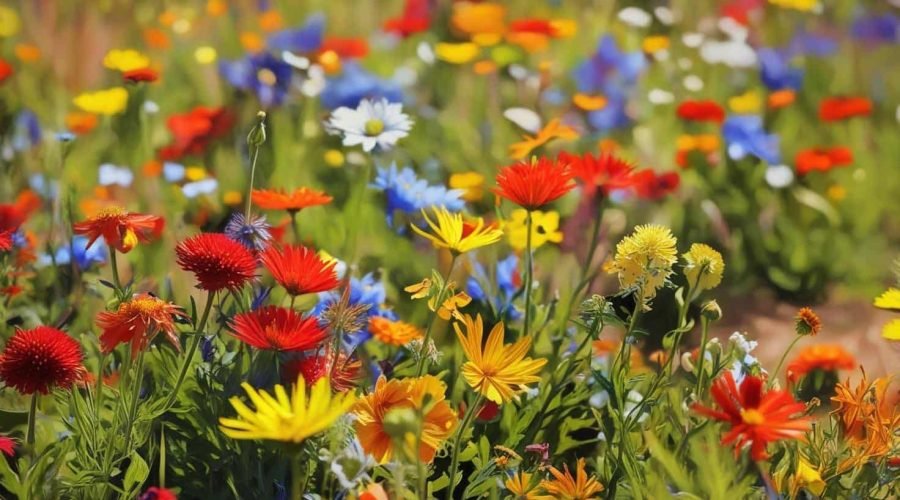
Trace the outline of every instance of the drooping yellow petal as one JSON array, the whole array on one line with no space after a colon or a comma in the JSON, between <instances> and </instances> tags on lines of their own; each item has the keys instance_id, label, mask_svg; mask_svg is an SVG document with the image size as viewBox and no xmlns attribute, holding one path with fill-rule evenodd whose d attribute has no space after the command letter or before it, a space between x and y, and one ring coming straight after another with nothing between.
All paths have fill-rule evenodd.
<instances>
[{"instance_id":1,"label":"drooping yellow petal","mask_svg":"<svg viewBox=\"0 0 900 500\"><path fill-rule=\"evenodd\" d=\"M890 288L876 298L874 302L875 307L889 310L900 311L900 289L894 288Z\"/></svg>"}]
</instances>

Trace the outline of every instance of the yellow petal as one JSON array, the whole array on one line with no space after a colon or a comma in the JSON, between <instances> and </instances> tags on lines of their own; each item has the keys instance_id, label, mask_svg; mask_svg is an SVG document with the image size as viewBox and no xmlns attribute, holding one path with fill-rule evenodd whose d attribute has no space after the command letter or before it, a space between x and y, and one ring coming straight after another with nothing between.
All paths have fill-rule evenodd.
<instances>
[{"instance_id":1,"label":"yellow petal","mask_svg":"<svg viewBox=\"0 0 900 500\"><path fill-rule=\"evenodd\" d=\"M894 288L890 288L875 299L874 304L877 308L900 311L900 289Z\"/></svg>"},{"instance_id":2,"label":"yellow petal","mask_svg":"<svg viewBox=\"0 0 900 500\"><path fill-rule=\"evenodd\" d=\"M452 64L464 64L469 62L476 58L480 52L480 47L474 43L465 42L463 43L438 43L435 48L436 57L440 60Z\"/></svg>"},{"instance_id":3,"label":"yellow petal","mask_svg":"<svg viewBox=\"0 0 900 500\"><path fill-rule=\"evenodd\" d=\"M900 341L900 319L894 319L885 325L882 332L882 335L885 339L893 341Z\"/></svg>"}]
</instances>

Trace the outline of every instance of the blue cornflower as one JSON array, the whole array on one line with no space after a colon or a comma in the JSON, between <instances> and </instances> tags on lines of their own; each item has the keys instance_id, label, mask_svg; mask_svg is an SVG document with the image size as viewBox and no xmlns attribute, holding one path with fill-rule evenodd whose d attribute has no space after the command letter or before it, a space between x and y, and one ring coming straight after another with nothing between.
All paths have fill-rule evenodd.
<instances>
[{"instance_id":1,"label":"blue cornflower","mask_svg":"<svg viewBox=\"0 0 900 500\"><path fill-rule=\"evenodd\" d=\"M854 38L868 42L875 43L900 43L900 17L889 13L882 14L870 14L859 17L852 23L851 29L851 33Z\"/></svg>"},{"instance_id":2,"label":"blue cornflower","mask_svg":"<svg viewBox=\"0 0 900 500\"><path fill-rule=\"evenodd\" d=\"M646 57L640 52L631 52L627 53L620 51L613 37L607 35L602 37L594 54L572 72L579 92L592 93L601 93L607 100L607 105L602 109L588 113L588 121L594 127L600 130L606 130L627 125L631 121L625 110L627 98L647 65Z\"/></svg>"},{"instance_id":3,"label":"blue cornflower","mask_svg":"<svg viewBox=\"0 0 900 500\"><path fill-rule=\"evenodd\" d=\"M269 53L261 53L233 61L224 61L220 63L220 70L226 80L235 87L255 94L263 107L277 106L283 102L290 88L293 75L293 69L289 64Z\"/></svg>"},{"instance_id":4,"label":"blue cornflower","mask_svg":"<svg viewBox=\"0 0 900 500\"><path fill-rule=\"evenodd\" d=\"M518 270L519 258L513 253L506 258L497 262L495 272L496 291L494 297L489 297L483 288L483 284L488 284L492 282L483 265L476 262L473 268L473 272L467 281L467 292L474 300L487 303L496 311L498 316L511 320L516 319L522 315L513 305L513 300L517 291L522 284Z\"/></svg>"},{"instance_id":5,"label":"blue cornflower","mask_svg":"<svg viewBox=\"0 0 900 500\"><path fill-rule=\"evenodd\" d=\"M804 74L802 69L790 65L790 55L786 50L770 48L761 48L757 52L760 63L760 77L764 85L771 90L791 89L796 90L800 88L802 84Z\"/></svg>"},{"instance_id":6,"label":"blue cornflower","mask_svg":"<svg viewBox=\"0 0 900 500\"><path fill-rule=\"evenodd\" d=\"M464 208L463 191L454 189L449 189L440 185L429 185L426 180L418 178L414 170L408 166L399 171L396 164L392 163L388 168L379 168L374 182L371 187L385 194L387 219L389 225L393 225L393 215L396 210L408 214L416 214L422 209L434 206L443 206L451 211L458 211Z\"/></svg>"},{"instance_id":7,"label":"blue cornflower","mask_svg":"<svg viewBox=\"0 0 900 500\"><path fill-rule=\"evenodd\" d=\"M264 250L269 246L272 236L269 230L271 226L267 223L265 215L256 216L251 215L248 222L243 213L234 213L224 229L224 233L230 238L240 243L250 250L260 251Z\"/></svg>"},{"instance_id":8,"label":"blue cornflower","mask_svg":"<svg viewBox=\"0 0 900 500\"><path fill-rule=\"evenodd\" d=\"M69 265L73 258L79 269L83 271L89 269L92 265L106 263L108 252L106 245L102 239L97 240L88 250L87 246L88 238L83 236L75 236L70 245L59 247L54 254L54 260L48 254L42 254L39 258L39 265L51 265L55 259L56 265Z\"/></svg>"},{"instance_id":9,"label":"blue cornflower","mask_svg":"<svg viewBox=\"0 0 900 500\"><path fill-rule=\"evenodd\" d=\"M40 143L42 138L42 131L36 114L29 109L24 109L15 117L14 128L14 132L12 138L12 146L14 150L19 151L27 150L34 147Z\"/></svg>"},{"instance_id":10,"label":"blue cornflower","mask_svg":"<svg viewBox=\"0 0 900 500\"><path fill-rule=\"evenodd\" d=\"M737 115L728 117L723 124L722 129L723 136L726 142L729 157L735 160L739 160L749 155L759 158L772 165L777 165L781 163L779 144L779 137L775 134L767 134L763 127L762 119L758 116L750 115Z\"/></svg>"},{"instance_id":11,"label":"blue cornflower","mask_svg":"<svg viewBox=\"0 0 900 500\"><path fill-rule=\"evenodd\" d=\"M321 13L316 13L307 17L306 21L299 27L282 30L275 33L268 37L267 42L267 46L275 50L283 50L302 53L313 52L320 48L324 39L325 25L326 17Z\"/></svg>"},{"instance_id":12,"label":"blue cornflower","mask_svg":"<svg viewBox=\"0 0 900 500\"><path fill-rule=\"evenodd\" d=\"M343 64L343 70L339 76L329 79L327 85L320 95L320 102L327 108L332 110L341 107L356 108L363 98L376 99L383 98L394 103L403 102L403 96L400 85L389 80L381 78L365 70L356 62L350 61Z\"/></svg>"}]
</instances>

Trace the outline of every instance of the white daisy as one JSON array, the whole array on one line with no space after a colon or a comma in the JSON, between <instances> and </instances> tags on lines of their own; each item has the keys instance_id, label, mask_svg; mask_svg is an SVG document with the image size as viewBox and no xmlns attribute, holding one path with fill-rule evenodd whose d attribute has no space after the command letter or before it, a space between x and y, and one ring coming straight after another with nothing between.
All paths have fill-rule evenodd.
<instances>
[{"instance_id":1,"label":"white daisy","mask_svg":"<svg viewBox=\"0 0 900 500\"><path fill-rule=\"evenodd\" d=\"M335 110L326 124L329 133L336 135L343 135L343 145L348 146L362 145L364 151L369 152L377 147L382 150L387 150L394 146L398 140L408 135L413 123L409 116L402 112L402 104L388 102L385 98L374 102L364 98L355 109L342 107Z\"/></svg>"}]
</instances>

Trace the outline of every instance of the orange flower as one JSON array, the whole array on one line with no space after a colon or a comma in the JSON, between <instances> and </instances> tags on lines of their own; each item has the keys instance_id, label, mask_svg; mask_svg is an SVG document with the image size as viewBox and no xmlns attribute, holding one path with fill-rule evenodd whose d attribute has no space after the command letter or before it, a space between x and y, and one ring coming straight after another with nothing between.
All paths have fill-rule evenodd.
<instances>
[{"instance_id":1,"label":"orange flower","mask_svg":"<svg viewBox=\"0 0 900 500\"><path fill-rule=\"evenodd\" d=\"M171 43L169 37L163 30L156 28L148 28L144 30L143 35L144 40L148 47L159 49L166 49L170 47Z\"/></svg>"},{"instance_id":2,"label":"orange flower","mask_svg":"<svg viewBox=\"0 0 900 500\"><path fill-rule=\"evenodd\" d=\"M23 62L35 62L41 58L41 52L40 48L32 44L20 43L15 45L14 50L17 57Z\"/></svg>"},{"instance_id":3,"label":"orange flower","mask_svg":"<svg viewBox=\"0 0 900 500\"><path fill-rule=\"evenodd\" d=\"M541 482L541 488L551 495L543 498L566 500L586 500L598 498L598 495L604 488L600 482L593 476L589 477L585 470L585 458L578 458L575 477L573 477L568 469L567 465L564 465L564 472L560 471L554 467L550 467L550 472L554 479L550 480L545 480Z\"/></svg>"},{"instance_id":4,"label":"orange flower","mask_svg":"<svg viewBox=\"0 0 900 500\"><path fill-rule=\"evenodd\" d=\"M279 189L274 190L256 189L252 190L252 202L261 209L268 210L284 210L290 212L296 212L309 207L327 204L334 199L326 193L305 187L300 187L289 193Z\"/></svg>"},{"instance_id":5,"label":"orange flower","mask_svg":"<svg viewBox=\"0 0 900 500\"><path fill-rule=\"evenodd\" d=\"M98 238L103 237L107 245L123 253L129 253L139 242L147 243L159 236L164 226L164 220L159 216L130 213L119 207L113 207L102 210L97 214L86 221L78 223L73 226L74 233L89 236L88 249Z\"/></svg>"},{"instance_id":6,"label":"orange flower","mask_svg":"<svg viewBox=\"0 0 900 500\"><path fill-rule=\"evenodd\" d=\"M589 152L579 156L565 152L561 152L558 157L560 162L568 164L572 175L583 184L585 196L590 197L599 192L605 196L612 190L626 188L632 185L633 164L629 163L610 153L602 153L596 157Z\"/></svg>"},{"instance_id":7,"label":"orange flower","mask_svg":"<svg viewBox=\"0 0 900 500\"><path fill-rule=\"evenodd\" d=\"M386 318L374 316L369 318L369 331L380 341L387 344L402 346L407 344L412 340L423 337L422 330L413 325L402 321L392 321Z\"/></svg>"},{"instance_id":8,"label":"orange flower","mask_svg":"<svg viewBox=\"0 0 900 500\"><path fill-rule=\"evenodd\" d=\"M853 161L853 156L852 151L848 148L839 146L828 148L815 148L802 150L798 152L795 158L795 164L798 174L803 175L813 171L821 171L826 172L836 167L850 165Z\"/></svg>"},{"instance_id":9,"label":"orange flower","mask_svg":"<svg viewBox=\"0 0 900 500\"><path fill-rule=\"evenodd\" d=\"M454 30L470 36L487 35L500 35L506 31L505 20L506 8L502 5L495 3L477 3L462 2L454 4L450 22Z\"/></svg>"},{"instance_id":10,"label":"orange flower","mask_svg":"<svg viewBox=\"0 0 900 500\"><path fill-rule=\"evenodd\" d=\"M821 321L817 314L809 307L804 307L799 310L795 320L795 330L798 335L805 335L816 336L821 330Z\"/></svg>"},{"instance_id":11,"label":"orange flower","mask_svg":"<svg viewBox=\"0 0 900 500\"><path fill-rule=\"evenodd\" d=\"M299 245L288 245L281 249L272 246L260 255L260 261L269 271L277 282L292 296L328 291L336 288L339 284L335 269L336 262L327 262L320 258L313 249Z\"/></svg>"},{"instance_id":12,"label":"orange flower","mask_svg":"<svg viewBox=\"0 0 900 500\"><path fill-rule=\"evenodd\" d=\"M567 163L542 157L538 159L519 162L501 169L496 178L498 187L494 190L496 194L511 201L528 210L537 210L568 193L574 186L570 169Z\"/></svg>"},{"instance_id":13,"label":"orange flower","mask_svg":"<svg viewBox=\"0 0 900 500\"><path fill-rule=\"evenodd\" d=\"M283 26L283 19L279 11L273 10L268 10L260 14L259 21L260 28L264 31L269 32L275 31L279 29Z\"/></svg>"},{"instance_id":14,"label":"orange flower","mask_svg":"<svg viewBox=\"0 0 900 500\"><path fill-rule=\"evenodd\" d=\"M509 147L510 157L515 160L521 160L525 158L535 149L554 139L574 139L578 137L577 132L572 128L561 123L560 119L553 119L534 136L523 135L524 141L513 144Z\"/></svg>"},{"instance_id":15,"label":"orange flower","mask_svg":"<svg viewBox=\"0 0 900 500\"><path fill-rule=\"evenodd\" d=\"M834 372L840 370L852 370L856 365L855 358L841 346L829 344L818 344L804 348L787 367L787 378L789 382L796 383L799 379L816 370L828 372Z\"/></svg>"},{"instance_id":16,"label":"orange flower","mask_svg":"<svg viewBox=\"0 0 900 500\"><path fill-rule=\"evenodd\" d=\"M83 135L88 133L96 127L98 123L97 115L84 112L72 112L66 115L65 121L67 129L73 133L79 135Z\"/></svg>"},{"instance_id":17,"label":"orange flower","mask_svg":"<svg viewBox=\"0 0 900 500\"><path fill-rule=\"evenodd\" d=\"M292 351L303 351L315 348L326 338L327 332L319 324L317 319L311 316L304 317L292 309L276 306L265 306L255 310L238 314L232 319L231 324L235 337L247 344L261 350Z\"/></svg>"},{"instance_id":18,"label":"orange flower","mask_svg":"<svg viewBox=\"0 0 900 500\"><path fill-rule=\"evenodd\" d=\"M796 96L795 90L790 89L783 89L771 93L768 97L767 104L770 109L778 109L789 106L794 103Z\"/></svg>"},{"instance_id":19,"label":"orange flower","mask_svg":"<svg viewBox=\"0 0 900 500\"><path fill-rule=\"evenodd\" d=\"M836 395L830 399L838 406L831 414L839 416L844 432L844 436L849 439L853 451L851 456L838 465L838 472L863 464L873 458L885 458L899 443L895 436L896 430L900 425L900 412L889 402L888 391L891 382L891 378L880 378L870 383L863 371L861 380L855 389L851 389L849 380L843 383L838 383L835 388Z\"/></svg>"},{"instance_id":20,"label":"orange flower","mask_svg":"<svg viewBox=\"0 0 900 500\"><path fill-rule=\"evenodd\" d=\"M157 81L159 78L159 73L148 67L130 70L123 72L122 76L126 83L130 83L134 84L142 82L151 83Z\"/></svg>"},{"instance_id":21,"label":"orange flower","mask_svg":"<svg viewBox=\"0 0 900 500\"><path fill-rule=\"evenodd\" d=\"M873 106L871 101L864 97L832 97L824 99L820 104L819 111L819 118L823 121L829 122L842 120L858 116L867 116L871 114Z\"/></svg>"},{"instance_id":22,"label":"orange flower","mask_svg":"<svg viewBox=\"0 0 900 500\"><path fill-rule=\"evenodd\" d=\"M146 293L136 295L129 301L120 304L116 311L106 311L98 314L96 320L97 325L103 329L100 338L102 352L109 353L119 344L129 342L131 346L132 355L144 349L157 333L164 333L167 340L180 352L180 345L174 321L176 317L188 317L180 307Z\"/></svg>"}]
</instances>

